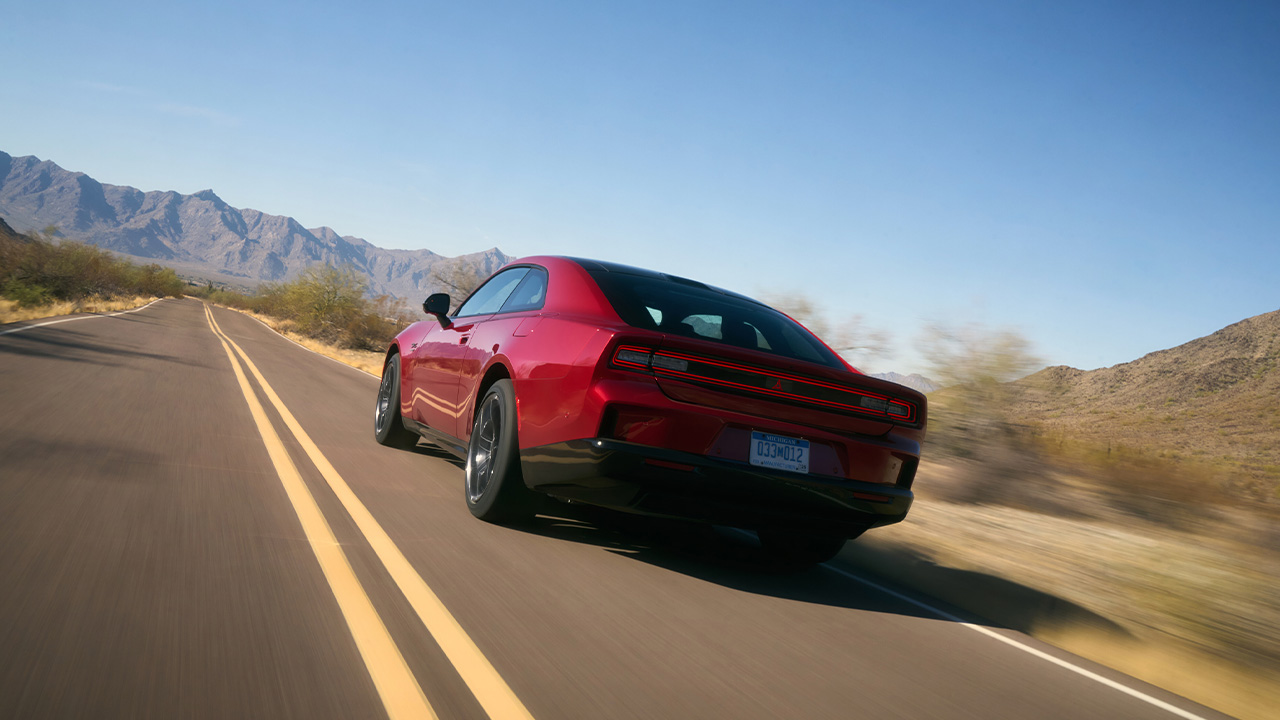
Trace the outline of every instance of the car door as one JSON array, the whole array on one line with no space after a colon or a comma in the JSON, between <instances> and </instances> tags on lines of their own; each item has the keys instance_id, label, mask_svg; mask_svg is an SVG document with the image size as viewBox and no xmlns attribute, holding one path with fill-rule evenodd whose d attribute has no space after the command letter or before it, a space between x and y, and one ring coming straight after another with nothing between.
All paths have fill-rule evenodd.
<instances>
[{"instance_id":1,"label":"car door","mask_svg":"<svg viewBox=\"0 0 1280 720\"><path fill-rule=\"evenodd\" d=\"M482 324L477 326L466 352L461 377L459 402L462 406L458 422L459 437L465 439L469 432L469 424L473 418L475 395L482 372L488 367L493 357L500 352L509 352L514 340L527 335L544 306L548 281L548 272L540 266L530 266L521 281L497 312L485 318Z\"/></svg>"},{"instance_id":2,"label":"car door","mask_svg":"<svg viewBox=\"0 0 1280 720\"><path fill-rule=\"evenodd\" d=\"M504 270L489 279L466 300L448 324L441 323L429 330L417 347L407 354L407 372L412 390L410 417L454 438L461 437L458 420L462 413L464 403L460 401L460 390L467 367L466 359L470 341L478 325L499 310L528 271L527 266Z\"/></svg>"}]
</instances>

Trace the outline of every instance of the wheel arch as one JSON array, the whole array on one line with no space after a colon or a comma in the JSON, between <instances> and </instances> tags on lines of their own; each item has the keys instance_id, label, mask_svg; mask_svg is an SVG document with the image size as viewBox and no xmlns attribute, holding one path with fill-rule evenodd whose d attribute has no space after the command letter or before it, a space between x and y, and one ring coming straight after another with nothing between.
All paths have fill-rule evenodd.
<instances>
[{"instance_id":1,"label":"wheel arch","mask_svg":"<svg viewBox=\"0 0 1280 720\"><path fill-rule=\"evenodd\" d=\"M392 356L402 354L397 340L393 340L390 344L387 351L384 356L382 366L384 370L387 364Z\"/></svg>"},{"instance_id":2,"label":"wheel arch","mask_svg":"<svg viewBox=\"0 0 1280 720\"><path fill-rule=\"evenodd\" d=\"M459 430L461 431L465 428L469 436L471 426L475 419L475 413L485 395L495 382L503 379L514 380L514 375L509 367L500 359L495 358L486 369L476 387L475 393L470 397L466 411L467 415L466 422L460 425ZM516 416L517 424L517 433L519 428L519 422L518 399L517 402Z\"/></svg>"},{"instance_id":3,"label":"wheel arch","mask_svg":"<svg viewBox=\"0 0 1280 720\"><path fill-rule=\"evenodd\" d=\"M504 363L500 361L495 361L486 370L480 382L477 386L477 390L473 400L472 407L474 408L484 396L492 385L499 380L504 379L513 379L513 375L509 367Z\"/></svg>"}]
</instances>

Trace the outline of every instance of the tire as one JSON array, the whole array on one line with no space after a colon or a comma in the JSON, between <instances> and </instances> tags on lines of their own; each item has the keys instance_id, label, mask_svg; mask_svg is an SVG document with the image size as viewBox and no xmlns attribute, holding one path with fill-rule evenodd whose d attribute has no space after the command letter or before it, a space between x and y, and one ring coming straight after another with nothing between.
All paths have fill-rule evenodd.
<instances>
[{"instance_id":1,"label":"tire","mask_svg":"<svg viewBox=\"0 0 1280 720\"><path fill-rule=\"evenodd\" d=\"M775 568L785 570L802 570L827 561L835 557L844 546L847 540L846 536L767 529L762 529L757 531L766 563Z\"/></svg>"},{"instance_id":2,"label":"tire","mask_svg":"<svg viewBox=\"0 0 1280 720\"><path fill-rule=\"evenodd\" d=\"M477 518L494 523L510 523L530 519L535 513L535 494L524 485L518 452L515 392L511 380L503 379L494 383L485 394L477 407L466 459L464 494L469 511Z\"/></svg>"},{"instance_id":3,"label":"tire","mask_svg":"<svg viewBox=\"0 0 1280 720\"><path fill-rule=\"evenodd\" d=\"M393 354L385 365L382 379L375 404L374 428L376 441L383 445L401 449L410 449L417 445L418 436L403 426L400 408L400 359L398 354Z\"/></svg>"}]
</instances>

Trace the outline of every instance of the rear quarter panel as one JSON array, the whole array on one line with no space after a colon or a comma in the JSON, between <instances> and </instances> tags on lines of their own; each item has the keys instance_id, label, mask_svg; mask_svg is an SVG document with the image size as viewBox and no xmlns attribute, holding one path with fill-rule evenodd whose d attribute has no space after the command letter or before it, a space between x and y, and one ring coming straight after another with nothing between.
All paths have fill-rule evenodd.
<instances>
[{"instance_id":1,"label":"rear quarter panel","mask_svg":"<svg viewBox=\"0 0 1280 720\"><path fill-rule=\"evenodd\" d=\"M462 418L458 428L467 440L481 383L496 363L504 365L512 379L516 390L519 444L523 448L595 435L600 412L591 413L589 391L598 360L621 321L594 281L580 265L567 258L535 256L516 260L511 265L533 265L545 268L549 273L546 303L541 310L494 317L477 330L472 342L473 352L464 379Z\"/></svg>"},{"instance_id":2,"label":"rear quarter panel","mask_svg":"<svg viewBox=\"0 0 1280 720\"><path fill-rule=\"evenodd\" d=\"M481 384L492 368L500 363L512 379L516 392L519 446L523 448L593 435L596 429L591 422L584 422L583 413L597 360L613 333L600 328L597 319L532 313L492 319L477 330L472 339L473 354L468 356L466 403L462 410L465 421L459 425L463 440L468 439Z\"/></svg>"}]
</instances>

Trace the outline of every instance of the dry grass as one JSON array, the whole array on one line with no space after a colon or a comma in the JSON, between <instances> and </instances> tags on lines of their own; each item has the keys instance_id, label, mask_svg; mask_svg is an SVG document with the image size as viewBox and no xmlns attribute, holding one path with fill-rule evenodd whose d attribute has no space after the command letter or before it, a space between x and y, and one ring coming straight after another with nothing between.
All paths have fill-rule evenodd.
<instances>
[{"instance_id":1,"label":"dry grass","mask_svg":"<svg viewBox=\"0 0 1280 720\"><path fill-rule=\"evenodd\" d=\"M864 541L928 558L940 566L988 574L1069 601L1124 628L1129 637L1080 624L1045 622L1030 629L1035 637L1242 719L1271 718L1280 701L1280 597L1274 593L1280 579L1280 552L1266 550L1273 544L1258 537L1276 531L1265 518L1246 516L1231 518L1196 516L1196 522L1214 521L1230 529L1209 533L1172 529L1165 523L1133 523L1133 508L1117 507L1098 478L1074 476L1061 472L1048 479L1055 487L1053 498L1005 498L1034 508L1045 502L1055 511L1048 514L1031 509L949 502L942 497L954 494L964 472L953 466L925 463L916 488L923 494L907 522L878 531ZM383 353L345 350L299 335L287 322L241 310L303 346L377 376L381 373ZM981 615L982 607L966 608Z\"/></svg>"},{"instance_id":2,"label":"dry grass","mask_svg":"<svg viewBox=\"0 0 1280 720\"><path fill-rule=\"evenodd\" d=\"M1273 717L1280 698L1280 552L1268 544L1244 543L1225 536L1124 521L1124 515L1061 517L1013 507L952 503L929 494L930 486L945 492L962 470L936 464L922 466L917 488L923 494L905 523L885 529L868 538L868 542L927 558L940 566L998 577L1070 602L1123 628L1132 637L1102 632L1093 627L1047 622L1030 628L1033 636L1241 718ZM1214 518L1214 522L1266 529L1266 519L1243 516Z\"/></svg>"},{"instance_id":3,"label":"dry grass","mask_svg":"<svg viewBox=\"0 0 1280 720\"><path fill-rule=\"evenodd\" d=\"M376 377L381 377L385 352L378 352L344 349L306 337L295 332L276 330L284 336L313 351L344 363Z\"/></svg>"},{"instance_id":4,"label":"dry grass","mask_svg":"<svg viewBox=\"0 0 1280 720\"><path fill-rule=\"evenodd\" d=\"M105 313L137 308L157 300L155 296L137 296L128 298L112 298L106 299L93 297L74 301L57 301L48 305L25 308L19 308L16 303L8 299L0 298L0 324L62 316L80 313Z\"/></svg>"},{"instance_id":5,"label":"dry grass","mask_svg":"<svg viewBox=\"0 0 1280 720\"><path fill-rule=\"evenodd\" d=\"M226 306L214 303L219 307L232 310L253 317L285 337L302 346L377 377L381 377L385 352L355 350L340 348L328 343L308 337L297 332L293 323L251 311Z\"/></svg>"},{"instance_id":6,"label":"dry grass","mask_svg":"<svg viewBox=\"0 0 1280 720\"><path fill-rule=\"evenodd\" d=\"M1280 507L1280 387L1280 311L1276 311L1245 320L1206 337L1120 365L1087 372L1065 367L1050 367L1016 383L1023 392L1011 407L1010 419L1034 431L1047 450L1070 458L1110 463L1127 459L1150 465L1153 460L1169 461L1191 470L1240 499Z\"/></svg>"},{"instance_id":7,"label":"dry grass","mask_svg":"<svg viewBox=\"0 0 1280 720\"><path fill-rule=\"evenodd\" d=\"M1254 669L1221 662L1202 653L1169 643L1129 640L1080 628L1056 628L1036 635L1046 642L1192 700L1241 720L1275 720L1275 707L1280 706L1280 683L1275 676L1260 672Z\"/></svg>"}]
</instances>

